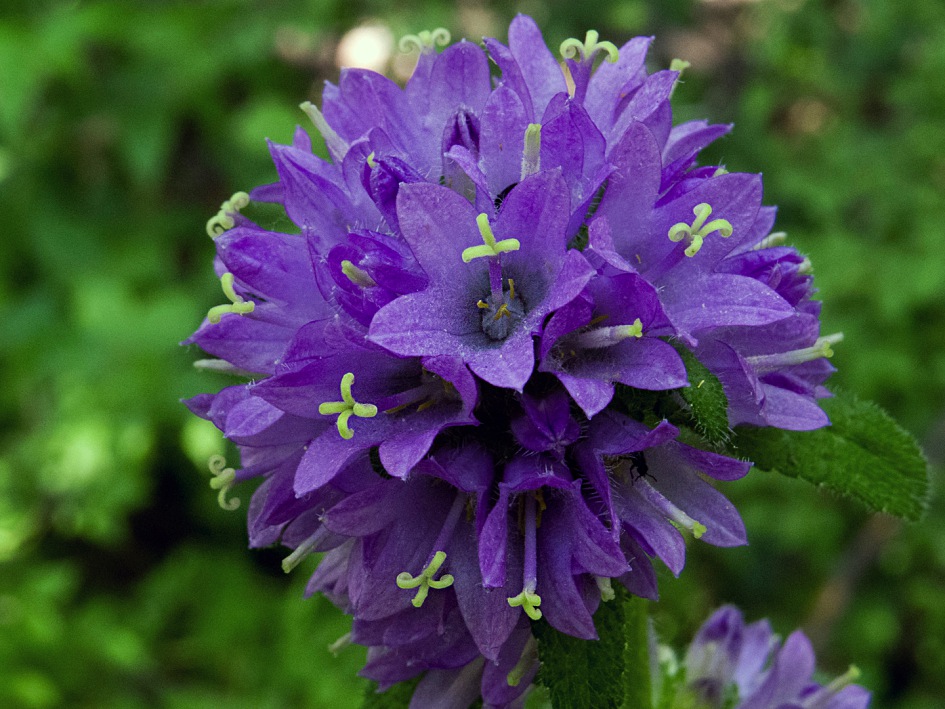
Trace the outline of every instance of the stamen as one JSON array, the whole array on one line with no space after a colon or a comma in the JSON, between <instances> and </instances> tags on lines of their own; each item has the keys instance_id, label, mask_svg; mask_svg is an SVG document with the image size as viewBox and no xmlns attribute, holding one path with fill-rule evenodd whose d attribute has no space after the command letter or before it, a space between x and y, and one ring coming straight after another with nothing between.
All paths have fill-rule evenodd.
<instances>
[{"instance_id":1,"label":"stamen","mask_svg":"<svg viewBox=\"0 0 945 709\"><path fill-rule=\"evenodd\" d=\"M367 272L354 265L353 261L347 260L341 260L341 267L342 273L354 284L361 287L373 287L377 285Z\"/></svg>"},{"instance_id":2,"label":"stamen","mask_svg":"<svg viewBox=\"0 0 945 709\"><path fill-rule=\"evenodd\" d=\"M481 309L486 309L486 310L490 309L490 307L487 303L480 299L480 300L477 301L477 307Z\"/></svg>"},{"instance_id":3,"label":"stamen","mask_svg":"<svg viewBox=\"0 0 945 709\"><path fill-rule=\"evenodd\" d=\"M700 203L693 208L693 212L696 218L692 225L681 222L672 226L667 234L672 242L679 242L685 237L689 238L691 242L684 252L686 256L693 257L701 249L704 239L710 234L717 231L721 237L726 238L732 236L733 228L729 221L722 219L716 219L708 223L704 223L712 213L712 207L707 203Z\"/></svg>"},{"instance_id":4,"label":"stamen","mask_svg":"<svg viewBox=\"0 0 945 709\"><path fill-rule=\"evenodd\" d=\"M764 355L749 356L745 358L748 363L753 366L758 373L771 371L784 367L795 365L822 358L830 358L835 354L831 346L840 343L844 338L843 333L836 333L818 338L812 346L786 352Z\"/></svg>"},{"instance_id":5,"label":"stamen","mask_svg":"<svg viewBox=\"0 0 945 709\"><path fill-rule=\"evenodd\" d=\"M377 164L375 160L375 152L372 151L367 157L366 161L368 165L372 170L376 168Z\"/></svg>"},{"instance_id":6,"label":"stamen","mask_svg":"<svg viewBox=\"0 0 945 709\"><path fill-rule=\"evenodd\" d=\"M449 31L441 27L431 31L425 30L415 34L408 34L401 38L398 45L401 52L406 53L415 48L417 51L421 52L433 50L436 46L445 47L451 40L451 35Z\"/></svg>"},{"instance_id":7,"label":"stamen","mask_svg":"<svg viewBox=\"0 0 945 709\"><path fill-rule=\"evenodd\" d=\"M525 133L524 148L522 160L521 173L521 179L523 180L530 175L537 174L540 170L541 124L534 123L527 126Z\"/></svg>"},{"instance_id":8,"label":"stamen","mask_svg":"<svg viewBox=\"0 0 945 709\"><path fill-rule=\"evenodd\" d=\"M612 601L615 597L615 593L612 586L611 579L606 577L595 576L595 580L601 594L601 600L605 602Z\"/></svg>"},{"instance_id":9,"label":"stamen","mask_svg":"<svg viewBox=\"0 0 945 709\"><path fill-rule=\"evenodd\" d=\"M211 473L214 476L210 482L210 487L218 491L218 503L221 508L228 511L236 510L240 506L241 502L239 498L225 499L228 493L235 483L235 470L230 467L226 467L226 461L224 457L220 455L215 455L210 457L208 464Z\"/></svg>"},{"instance_id":10,"label":"stamen","mask_svg":"<svg viewBox=\"0 0 945 709\"><path fill-rule=\"evenodd\" d=\"M626 339L633 338L641 338L643 334L641 321L638 317L631 325L614 326L597 328L589 331L577 334L568 339L572 343L583 349L598 349L612 346Z\"/></svg>"},{"instance_id":11,"label":"stamen","mask_svg":"<svg viewBox=\"0 0 945 709\"><path fill-rule=\"evenodd\" d=\"M507 684L512 687L517 687L528 670L538 660L537 642L531 634L527 640L521 656L519 660L513 668L507 675Z\"/></svg>"},{"instance_id":12,"label":"stamen","mask_svg":"<svg viewBox=\"0 0 945 709\"><path fill-rule=\"evenodd\" d=\"M328 650L333 656L337 656L344 649L351 645L351 632L348 632L340 637L328 646Z\"/></svg>"},{"instance_id":13,"label":"stamen","mask_svg":"<svg viewBox=\"0 0 945 709\"><path fill-rule=\"evenodd\" d=\"M508 279L509 287L509 299L510 301L515 299L515 291L514 280L511 278Z\"/></svg>"},{"instance_id":14,"label":"stamen","mask_svg":"<svg viewBox=\"0 0 945 709\"><path fill-rule=\"evenodd\" d=\"M753 247L753 250L759 250L780 245L786 242L788 236L786 232L775 232L770 234Z\"/></svg>"},{"instance_id":15,"label":"stamen","mask_svg":"<svg viewBox=\"0 0 945 709\"><path fill-rule=\"evenodd\" d=\"M212 308L208 311L207 316L208 321L213 324L219 323L223 314L230 313L241 315L252 313L255 308L255 303L251 301L246 301L236 293L233 287L234 283L234 277L232 273L226 271L221 278L221 284L224 295L232 302L229 304L219 305Z\"/></svg>"},{"instance_id":16,"label":"stamen","mask_svg":"<svg viewBox=\"0 0 945 709\"><path fill-rule=\"evenodd\" d=\"M454 580L453 575L445 574L438 580L432 578L443 564L447 556L444 551L437 551L434 555L433 559L418 576L414 577L408 572L401 572L396 578L396 585L402 589L408 589L419 588L411 603L417 608L421 607L427 596L430 588L443 589L452 585Z\"/></svg>"},{"instance_id":17,"label":"stamen","mask_svg":"<svg viewBox=\"0 0 945 709\"><path fill-rule=\"evenodd\" d=\"M327 148L336 159L339 159L347 153L348 147L347 143L332 129L317 106L307 101L299 105L302 110L309 118L324 140Z\"/></svg>"},{"instance_id":18,"label":"stamen","mask_svg":"<svg viewBox=\"0 0 945 709\"><path fill-rule=\"evenodd\" d=\"M305 558L311 554L313 549L322 541L327 538L329 533L326 527L320 525L316 532L299 544L297 548L288 556L284 558L281 565L284 573L288 574Z\"/></svg>"},{"instance_id":19,"label":"stamen","mask_svg":"<svg viewBox=\"0 0 945 709\"><path fill-rule=\"evenodd\" d=\"M575 38L569 38L563 41L559 50L564 59L576 59L580 53L581 61L591 61L597 53L603 51L607 53L607 62L616 63L619 58L619 51L615 45L608 41L598 42L599 34L596 30L587 30L584 43Z\"/></svg>"},{"instance_id":20,"label":"stamen","mask_svg":"<svg viewBox=\"0 0 945 709\"><path fill-rule=\"evenodd\" d=\"M377 415L378 410L375 405L359 403L355 401L351 393L351 387L354 381L354 374L349 372L344 375L341 381L340 388L343 401L339 402L324 402L319 405L318 412L322 415L331 415L338 414L336 425L341 437L347 440L352 438L354 434L353 430L348 426L348 421L352 415L363 418L371 418Z\"/></svg>"},{"instance_id":21,"label":"stamen","mask_svg":"<svg viewBox=\"0 0 945 709\"><path fill-rule=\"evenodd\" d=\"M496 313L494 317L494 321L498 321L502 317L511 317L511 313L508 308L507 304L503 303L499 308Z\"/></svg>"},{"instance_id":22,"label":"stamen","mask_svg":"<svg viewBox=\"0 0 945 709\"><path fill-rule=\"evenodd\" d=\"M236 193L228 200L223 202L218 213L207 222L206 227L206 231L211 238L216 238L235 226L235 221L231 215L238 212L250 204L250 199L247 193L241 191Z\"/></svg>"},{"instance_id":23,"label":"stamen","mask_svg":"<svg viewBox=\"0 0 945 709\"><path fill-rule=\"evenodd\" d=\"M487 257L493 257L505 252L516 251L520 249L520 242L513 238L496 241L486 214L482 213L477 218L477 224L484 244L480 246L468 247L462 252L461 257L464 263L470 263L474 258Z\"/></svg>"}]
</instances>

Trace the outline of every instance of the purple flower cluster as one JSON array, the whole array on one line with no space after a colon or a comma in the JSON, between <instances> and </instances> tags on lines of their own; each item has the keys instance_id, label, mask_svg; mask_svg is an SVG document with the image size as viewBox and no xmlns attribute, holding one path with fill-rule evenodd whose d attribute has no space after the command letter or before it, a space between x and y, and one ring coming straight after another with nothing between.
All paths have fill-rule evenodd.
<instances>
[{"instance_id":1,"label":"purple flower cluster","mask_svg":"<svg viewBox=\"0 0 945 709\"><path fill-rule=\"evenodd\" d=\"M855 668L825 686L811 680L815 670L815 656L809 640L802 631L795 631L781 644L766 621L745 625L741 611L727 605L716 611L699 630L688 650L684 660L685 680L682 693L691 700L679 704L707 709L866 709L870 702L871 694L861 686L853 684L859 673Z\"/></svg>"},{"instance_id":2,"label":"purple flower cluster","mask_svg":"<svg viewBox=\"0 0 945 709\"><path fill-rule=\"evenodd\" d=\"M239 192L207 226L217 246L216 268L227 298L189 340L214 357L202 366L252 379L188 401L191 411L213 422L240 450L242 467L214 480L224 492L233 481L262 478L248 510L251 546L288 545L287 570L311 552L325 553L309 585L354 616L351 640L371 647L364 673L384 687L427 671L415 694L418 707L482 697L489 707L518 701L537 668L530 623L542 618L563 633L594 639L593 612L613 595L614 579L638 596L657 597L652 557L678 575L684 564L685 532L719 547L745 544L745 531L736 509L705 479L732 480L745 475L751 464L692 446L694 432L633 404L657 396L686 414L678 389L692 385L677 347L686 347L721 380L728 396L730 422L812 430L828 422L815 401L829 372L829 337L821 339L808 262L771 230L776 210L761 205L761 177L696 165L699 150L731 129L698 120L673 127L669 100L678 71L646 72L647 38L634 38L619 49L590 31L584 42L568 39L555 59L532 20L521 15L510 24L508 44L459 42L437 54L438 31L411 38L422 49L416 70L404 89L374 72L350 69L323 91L322 109L302 104L328 146L330 161L314 156L309 135L299 127L292 145L270 145L279 180L248 195L254 201L280 203L300 233L272 233L239 214L249 199Z\"/></svg>"}]
</instances>

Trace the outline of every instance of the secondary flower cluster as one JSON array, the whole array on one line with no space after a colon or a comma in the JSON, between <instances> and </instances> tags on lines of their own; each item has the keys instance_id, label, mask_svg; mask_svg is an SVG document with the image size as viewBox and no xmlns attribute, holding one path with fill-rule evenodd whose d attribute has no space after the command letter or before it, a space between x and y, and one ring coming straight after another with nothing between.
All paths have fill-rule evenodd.
<instances>
[{"instance_id":1,"label":"secondary flower cluster","mask_svg":"<svg viewBox=\"0 0 945 709\"><path fill-rule=\"evenodd\" d=\"M781 644L766 620L746 625L741 612L734 607L726 606L716 611L699 630L685 656L682 673L676 674L684 678L676 703L667 706L697 707L701 709L867 709L871 694L861 686L852 684L859 674L855 667L825 686L811 680L815 670L815 658L809 639L800 631L795 631Z\"/></svg>"},{"instance_id":2,"label":"secondary flower cluster","mask_svg":"<svg viewBox=\"0 0 945 709\"><path fill-rule=\"evenodd\" d=\"M657 597L652 557L678 575L684 563L685 533L720 547L745 544L745 531L735 508L705 480L739 479L751 464L695 447L684 401L674 390L691 386L680 350L687 349L725 385L731 422L810 430L828 423L818 404L832 338L819 338L818 304L813 301L809 263L771 231L776 210L761 205L761 177L696 165L699 150L731 129L697 120L673 127L669 99L680 72L646 73L647 38L634 38L619 49L588 31L585 41L567 40L555 59L531 18L514 19L507 44L459 42L437 53L442 31L410 38L421 49L417 69L404 89L374 72L349 69L323 91L322 109L302 104L327 145L329 161L313 155L310 136L298 128L292 145L270 145L279 181L228 200L207 227L217 246L216 267L226 299L189 340L214 357L201 365L252 380L189 400L191 411L212 421L241 451L241 469L215 467L222 500L232 482L262 478L248 510L251 546L288 545L287 571L312 552L325 552L310 584L354 616L351 640L371 647L364 674L384 687L427 671L415 694L418 707L448 695L457 707L481 694L487 705L503 706L519 698L537 669L530 623L542 618L558 630L582 638L595 638L593 613L613 595L613 579L640 596ZM299 233L269 232L239 213L251 201L280 203ZM490 58L502 74L493 79Z\"/></svg>"}]
</instances>

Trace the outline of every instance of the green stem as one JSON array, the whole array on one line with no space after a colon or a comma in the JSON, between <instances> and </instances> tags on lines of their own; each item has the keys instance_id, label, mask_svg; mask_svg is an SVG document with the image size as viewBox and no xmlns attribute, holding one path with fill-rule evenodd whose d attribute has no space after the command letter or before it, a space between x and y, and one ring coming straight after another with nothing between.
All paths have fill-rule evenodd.
<instances>
[{"instance_id":1,"label":"green stem","mask_svg":"<svg viewBox=\"0 0 945 709\"><path fill-rule=\"evenodd\" d=\"M627 594L621 587L615 602L620 602L623 595L626 637L623 683L625 692L623 705L624 709L651 709L653 705L653 693L652 680L656 658L654 652L651 657L650 634L650 624L647 600Z\"/></svg>"}]
</instances>

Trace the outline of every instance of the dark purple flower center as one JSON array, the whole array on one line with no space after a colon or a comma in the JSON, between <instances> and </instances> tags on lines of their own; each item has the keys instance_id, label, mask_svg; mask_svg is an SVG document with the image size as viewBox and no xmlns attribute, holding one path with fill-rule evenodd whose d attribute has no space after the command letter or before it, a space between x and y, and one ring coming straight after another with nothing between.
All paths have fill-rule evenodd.
<instances>
[{"instance_id":1,"label":"dark purple flower center","mask_svg":"<svg viewBox=\"0 0 945 709\"><path fill-rule=\"evenodd\" d=\"M525 315L525 306L518 293L515 292L513 284L508 290L504 290L501 294L491 294L483 300L478 301L477 305L481 312L481 324L483 332L492 340L500 341L506 339L514 330Z\"/></svg>"}]
</instances>

